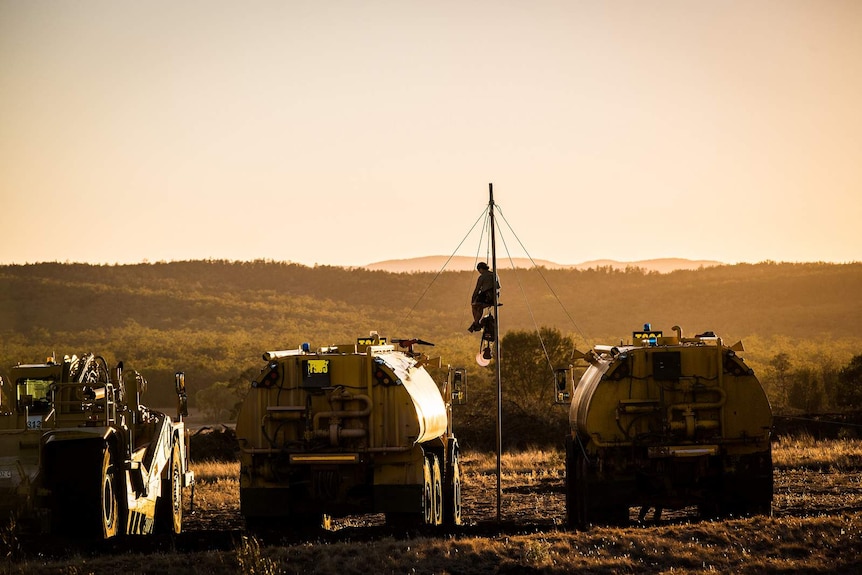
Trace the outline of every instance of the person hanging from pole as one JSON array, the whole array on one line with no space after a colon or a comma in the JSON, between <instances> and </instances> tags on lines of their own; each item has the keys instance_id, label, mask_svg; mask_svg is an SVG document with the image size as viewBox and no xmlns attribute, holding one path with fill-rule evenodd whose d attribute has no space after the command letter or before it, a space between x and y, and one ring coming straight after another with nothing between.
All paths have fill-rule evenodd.
<instances>
[{"instance_id":1,"label":"person hanging from pole","mask_svg":"<svg viewBox=\"0 0 862 575\"><path fill-rule=\"evenodd\" d=\"M500 290L499 280L494 272L490 270L488 264L484 262L479 262L476 268L479 273L474 291L471 300L471 304L473 319L473 323L468 329L469 332L479 331L482 327L481 323L486 308L494 306L494 290Z\"/></svg>"}]
</instances>

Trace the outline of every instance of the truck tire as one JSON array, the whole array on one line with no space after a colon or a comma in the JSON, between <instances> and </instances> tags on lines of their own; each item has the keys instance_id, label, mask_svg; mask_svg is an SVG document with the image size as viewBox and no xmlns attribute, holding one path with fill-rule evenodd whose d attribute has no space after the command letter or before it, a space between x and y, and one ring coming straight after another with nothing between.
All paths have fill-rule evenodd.
<instances>
[{"instance_id":1,"label":"truck tire","mask_svg":"<svg viewBox=\"0 0 862 575\"><path fill-rule=\"evenodd\" d=\"M442 524L443 520L443 494L441 469L437 455L430 455L431 465L432 487L432 512L431 525L438 526Z\"/></svg>"},{"instance_id":2,"label":"truck tire","mask_svg":"<svg viewBox=\"0 0 862 575\"><path fill-rule=\"evenodd\" d=\"M585 471L586 461L582 453L580 444L576 444L569 436L566 442L566 514L568 527L584 530L588 527L586 508L586 490Z\"/></svg>"},{"instance_id":3,"label":"truck tire","mask_svg":"<svg viewBox=\"0 0 862 575\"><path fill-rule=\"evenodd\" d=\"M434 478L432 468L432 457L436 462L436 457L426 453L423 459L423 478L421 498L421 509L417 511L412 511L390 512L386 513L386 523L393 527L401 529L405 528L412 529L434 524L435 517L434 492Z\"/></svg>"},{"instance_id":4,"label":"truck tire","mask_svg":"<svg viewBox=\"0 0 862 575\"><path fill-rule=\"evenodd\" d=\"M432 474L430 458L426 457L424 460L423 469L423 525L432 525L434 513L433 479Z\"/></svg>"},{"instance_id":5,"label":"truck tire","mask_svg":"<svg viewBox=\"0 0 862 575\"><path fill-rule=\"evenodd\" d=\"M117 535L119 531L120 518L119 514L117 470L114 461L113 453L110 447L106 447L102 456L100 491L100 511L101 532L103 539L111 538Z\"/></svg>"},{"instance_id":6,"label":"truck tire","mask_svg":"<svg viewBox=\"0 0 862 575\"><path fill-rule=\"evenodd\" d=\"M181 533L183 516L182 483L183 478L181 456L179 443L175 440L169 465L169 477L162 480L161 493L156 505L155 530L159 533L166 533L177 534Z\"/></svg>"},{"instance_id":7,"label":"truck tire","mask_svg":"<svg viewBox=\"0 0 862 575\"><path fill-rule=\"evenodd\" d=\"M449 449L449 455L446 469L444 495L444 508L443 517L444 523L448 526L460 526L462 522L461 476L460 457L460 451L454 439L450 444Z\"/></svg>"}]
</instances>

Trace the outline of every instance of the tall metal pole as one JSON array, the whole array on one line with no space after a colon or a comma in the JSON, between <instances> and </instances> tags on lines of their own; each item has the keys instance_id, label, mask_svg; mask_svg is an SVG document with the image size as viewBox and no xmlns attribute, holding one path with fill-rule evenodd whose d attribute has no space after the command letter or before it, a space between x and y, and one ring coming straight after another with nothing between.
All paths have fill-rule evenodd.
<instances>
[{"instance_id":1,"label":"tall metal pole","mask_svg":"<svg viewBox=\"0 0 862 575\"><path fill-rule=\"evenodd\" d=\"M499 322L499 308L496 285L497 277L494 206L493 191L493 184L489 182L489 211L491 242L492 268L494 275L493 301L494 305L495 331L494 335L495 347L495 354L494 352L497 389L497 427L496 431L497 447L497 490L496 494L497 512L497 523L501 522L502 490L501 486L502 432L502 395L500 353Z\"/></svg>"}]
</instances>

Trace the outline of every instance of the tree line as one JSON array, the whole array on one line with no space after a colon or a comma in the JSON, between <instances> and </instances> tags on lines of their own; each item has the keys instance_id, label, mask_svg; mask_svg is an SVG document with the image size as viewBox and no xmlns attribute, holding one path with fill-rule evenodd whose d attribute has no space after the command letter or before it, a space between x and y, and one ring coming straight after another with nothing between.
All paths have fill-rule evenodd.
<instances>
[{"instance_id":1,"label":"tree line","mask_svg":"<svg viewBox=\"0 0 862 575\"><path fill-rule=\"evenodd\" d=\"M436 343L432 351L450 364L468 366L477 408L487 401L487 371L476 366L474 358L479 348L478 335L465 331L470 322L469 298L475 281L474 272L400 273L266 261L238 262L216 260L127 265L100 265L51 263L0 266L0 375L16 362L42 361L47 356L92 351L141 371L150 382L149 404L170 404L174 371L185 370L192 401L221 389L223 409L262 367L261 353L266 350L348 343L374 329L392 338L418 337ZM764 263L721 266L661 274L638 269L595 268L587 270L501 269L501 333L534 334L545 328L551 336L584 351L593 344L619 342L647 322L668 332L677 324L688 334L711 330L731 343L741 338L746 346L745 358L765 383L774 407L831 409L847 406L853 390L841 387L838 376L860 349L859 321L862 317L862 264ZM554 411L546 406L526 417L527 403L518 387L505 396L514 421L525 421L525 427L542 427L534 421ZM504 360L527 343L517 340L504 346ZM519 364L517 378L535 368Z\"/></svg>"}]
</instances>

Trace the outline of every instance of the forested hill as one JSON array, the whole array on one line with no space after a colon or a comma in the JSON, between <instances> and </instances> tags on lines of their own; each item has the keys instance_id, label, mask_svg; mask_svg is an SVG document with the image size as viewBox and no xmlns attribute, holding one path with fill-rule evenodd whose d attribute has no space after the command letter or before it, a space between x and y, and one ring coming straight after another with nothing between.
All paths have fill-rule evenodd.
<instances>
[{"instance_id":1,"label":"forested hill","mask_svg":"<svg viewBox=\"0 0 862 575\"><path fill-rule=\"evenodd\" d=\"M278 333L307 333L325 338L373 328L389 332L398 327L415 329L434 338L462 332L469 323L469 298L476 276L475 272L457 272L397 274L359 269L264 262L191 261L187 262L107 266L50 263L0 267L0 331L28 336L116 328L133 323L153 329L261 329ZM711 330L738 335L775 334L804 338L826 334L841 336L859 334L862 320L862 264L786 264L765 263L731 265L662 274L605 268L586 270L501 270L501 320L506 329L531 329L531 313L538 324L575 332L570 318L587 337L624 335L647 320L668 330L675 323L692 330Z\"/></svg>"},{"instance_id":2,"label":"forested hill","mask_svg":"<svg viewBox=\"0 0 862 575\"><path fill-rule=\"evenodd\" d=\"M469 360L476 351L478 336L465 331L470 322L469 301L476 272L400 273L271 262L189 261L185 262L109 266L52 263L0 266L0 374L14 362L41 359L47 353L78 353L92 351L131 363L138 369L171 373L180 367L204 378L231 377L259 364L261 351L296 347L305 340L317 345L349 342L373 329L391 337L417 337L436 342L440 351ZM681 325L687 334L710 330L729 339L782 336L791 340L858 340L862 318L862 264L763 263L729 265L661 274L635 269L548 270L501 270L501 331L549 326L596 344L621 339L646 322L669 333L673 325Z\"/></svg>"}]
</instances>

